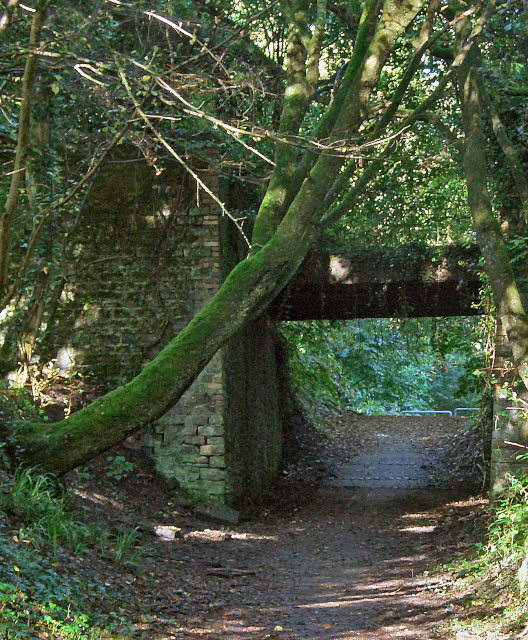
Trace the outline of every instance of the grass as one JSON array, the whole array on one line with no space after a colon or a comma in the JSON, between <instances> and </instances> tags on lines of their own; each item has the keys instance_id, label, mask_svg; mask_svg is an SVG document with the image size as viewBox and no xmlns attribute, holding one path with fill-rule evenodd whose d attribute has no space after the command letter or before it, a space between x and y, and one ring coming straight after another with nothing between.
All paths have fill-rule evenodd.
<instances>
[{"instance_id":1,"label":"grass","mask_svg":"<svg viewBox=\"0 0 528 640\"><path fill-rule=\"evenodd\" d=\"M123 615L118 613L123 604L110 583L100 577L89 578L89 571L84 571L94 553L118 562L130 569L136 567L143 550L137 548L137 529L130 529L112 533L98 523L85 524L71 507L68 494L53 477L33 469L18 470L13 480L0 485L0 637L5 640L47 638L59 640L96 640L102 637L121 638L141 638ZM19 524L14 528L8 525L8 521Z\"/></svg>"}]
</instances>

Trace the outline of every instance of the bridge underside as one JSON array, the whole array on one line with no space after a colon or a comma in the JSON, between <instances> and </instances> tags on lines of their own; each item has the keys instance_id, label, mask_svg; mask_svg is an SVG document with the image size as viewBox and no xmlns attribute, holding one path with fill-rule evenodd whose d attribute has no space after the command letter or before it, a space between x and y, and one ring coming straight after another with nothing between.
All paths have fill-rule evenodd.
<instances>
[{"instance_id":1,"label":"bridge underside","mask_svg":"<svg viewBox=\"0 0 528 640\"><path fill-rule=\"evenodd\" d=\"M325 319L334 320L347 320L361 318L424 317L470 316L482 313L478 308L479 282L460 283L455 281L443 282L394 282L363 284L337 284L329 283L324 287L316 287L309 285L297 285L286 289L271 307L271 314L275 320L285 321Z\"/></svg>"},{"instance_id":2,"label":"bridge underside","mask_svg":"<svg viewBox=\"0 0 528 640\"><path fill-rule=\"evenodd\" d=\"M398 253L371 252L361 255L333 255L313 252L304 262L296 275L270 307L270 313L273 319L278 321L323 319L344 320L373 317L430 317L479 315L479 290L481 286L478 265L478 256L474 249L455 248L436 255L415 255L403 249Z\"/></svg>"}]
</instances>

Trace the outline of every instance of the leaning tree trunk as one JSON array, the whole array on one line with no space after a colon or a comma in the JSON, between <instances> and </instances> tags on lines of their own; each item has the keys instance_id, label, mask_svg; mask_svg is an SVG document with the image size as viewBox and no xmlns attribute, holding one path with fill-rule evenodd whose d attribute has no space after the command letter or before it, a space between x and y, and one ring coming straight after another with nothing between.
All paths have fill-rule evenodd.
<instances>
[{"instance_id":1,"label":"leaning tree trunk","mask_svg":"<svg viewBox=\"0 0 528 640\"><path fill-rule=\"evenodd\" d=\"M22 423L14 433L14 440L21 449L25 463L38 464L56 473L64 473L120 442L128 436L158 418L174 405L217 351L247 320L257 317L292 277L319 231L318 224L325 211L324 198L329 186L337 177L344 162L344 156L322 154L301 184L282 219L277 221L276 214L284 197L264 208L259 214L274 217L270 225L258 223L257 228L267 230L259 233L257 242L265 244L234 268L219 291L178 336L130 383L111 392L62 422L51 424ZM346 86L341 108L329 138L331 142L349 138L356 134L368 112L368 103L386 59L396 42L423 6L425 0L386 0L382 14L364 55L358 60L353 82ZM306 109L305 99L300 99L296 104L286 101L285 108L289 110L289 123L300 122ZM305 86L308 93L313 88L301 80L298 69L292 76L292 82ZM308 49L311 58L307 61L305 76L309 81L311 60L316 53ZM284 174L277 174L273 187L284 185ZM306 46L297 36L291 46ZM294 126L287 125L288 136L294 131ZM292 51L293 60L298 64L299 57ZM322 22L322 3L317 3ZM294 111L297 107L300 111L297 119ZM290 154L286 153L286 161L290 163Z\"/></svg>"}]
</instances>

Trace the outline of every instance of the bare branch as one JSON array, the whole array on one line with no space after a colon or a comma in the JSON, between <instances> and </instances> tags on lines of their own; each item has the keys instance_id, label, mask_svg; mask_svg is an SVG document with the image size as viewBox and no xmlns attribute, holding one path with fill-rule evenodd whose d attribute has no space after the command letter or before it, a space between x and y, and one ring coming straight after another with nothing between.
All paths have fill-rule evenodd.
<instances>
[{"instance_id":1,"label":"bare branch","mask_svg":"<svg viewBox=\"0 0 528 640\"><path fill-rule=\"evenodd\" d=\"M240 223L239 219L235 218L227 209L225 205L203 181L198 175L173 148L156 128L149 117L143 110L141 104L136 98L132 91L123 69L119 62L116 60L119 75L126 90L135 107L137 113L151 130L158 141L183 167L193 178L196 182L219 206L223 214L231 219L240 233L249 248L251 248L251 244Z\"/></svg>"}]
</instances>

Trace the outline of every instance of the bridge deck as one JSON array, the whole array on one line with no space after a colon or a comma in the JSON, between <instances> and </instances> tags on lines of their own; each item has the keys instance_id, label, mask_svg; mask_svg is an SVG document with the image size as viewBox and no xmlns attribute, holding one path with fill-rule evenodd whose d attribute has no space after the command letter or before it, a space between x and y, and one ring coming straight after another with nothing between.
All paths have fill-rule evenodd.
<instances>
[{"instance_id":1,"label":"bridge deck","mask_svg":"<svg viewBox=\"0 0 528 640\"><path fill-rule=\"evenodd\" d=\"M375 317L431 317L479 315L478 305L481 282L476 248L449 247L443 250L412 251L404 247L397 252L371 251L359 254L333 255L319 252L310 254L301 266L297 274L270 307L271 315L277 320L348 319Z\"/></svg>"}]
</instances>

